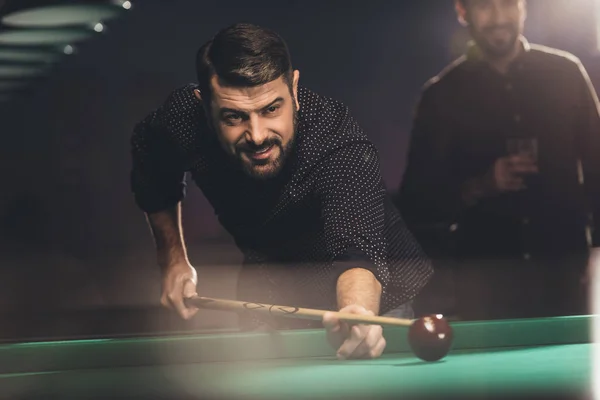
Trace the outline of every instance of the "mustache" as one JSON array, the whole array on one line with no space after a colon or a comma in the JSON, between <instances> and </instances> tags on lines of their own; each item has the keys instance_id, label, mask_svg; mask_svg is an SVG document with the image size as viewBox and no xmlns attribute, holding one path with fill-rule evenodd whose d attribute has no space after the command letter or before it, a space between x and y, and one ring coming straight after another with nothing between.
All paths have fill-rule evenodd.
<instances>
[{"instance_id":1,"label":"mustache","mask_svg":"<svg viewBox=\"0 0 600 400\"><path fill-rule=\"evenodd\" d=\"M263 141L262 143L258 144L251 142L247 142L247 141L240 143L237 147L238 152L254 152L259 151L272 146L281 146L281 141L277 138L270 138Z\"/></svg>"},{"instance_id":2,"label":"mustache","mask_svg":"<svg viewBox=\"0 0 600 400\"><path fill-rule=\"evenodd\" d=\"M506 24L502 25L497 25L491 26L484 28L484 31L489 32L495 31L496 30L500 30L515 31L516 29L516 27L514 25L510 24Z\"/></svg>"}]
</instances>

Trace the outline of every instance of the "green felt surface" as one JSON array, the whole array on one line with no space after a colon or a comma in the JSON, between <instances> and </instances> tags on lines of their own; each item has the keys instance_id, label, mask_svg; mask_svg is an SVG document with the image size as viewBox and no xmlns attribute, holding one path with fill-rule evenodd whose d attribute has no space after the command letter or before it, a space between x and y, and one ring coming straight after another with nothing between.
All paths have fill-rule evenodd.
<instances>
[{"instance_id":1,"label":"green felt surface","mask_svg":"<svg viewBox=\"0 0 600 400\"><path fill-rule=\"evenodd\" d=\"M393 397L399 393L438 396L462 395L469 396L490 393L509 396L533 393L537 395L563 393L585 394L591 383L591 345L587 344L494 349L490 351L459 351L442 361L434 363L421 362L408 354L389 354L377 360L339 361L329 357L238 362L199 363L195 364L111 368L4 375L0 381L4 395L67 395L79 398L110 396L116 394L142 396L196 396L200 398L298 399L321 398L362 398Z\"/></svg>"},{"instance_id":2,"label":"green felt surface","mask_svg":"<svg viewBox=\"0 0 600 400\"><path fill-rule=\"evenodd\" d=\"M425 363L408 356L388 355L378 360L368 361L332 362L328 360L315 360L291 363L270 363L230 369L219 377L214 377L210 384L194 388L209 391L214 388L214 393L236 396L249 395L255 398L304 398L337 396L344 397L368 397L374 394L388 396L401 393L460 394L464 393L471 394L492 391L496 394L520 394L527 391L538 393L579 392L590 385L591 365L590 347L586 345L567 345L532 348L509 349L493 352L459 352L439 363ZM197 371L190 369L192 376Z\"/></svg>"},{"instance_id":3,"label":"green felt surface","mask_svg":"<svg viewBox=\"0 0 600 400\"><path fill-rule=\"evenodd\" d=\"M291 331L274 334L244 334L238 333L179 335L161 337L58 341L9 344L0 346L0 398L56 397L61 398L110 398L116 395L143 398L236 398L259 399L325 398L395 398L400 393L438 398L492 395L498 397L532 393L547 398L558 393L577 394L576 398L583 398L591 385L593 348L598 345L591 343L591 330L595 317L576 317L484 322L466 322L453 324L455 339L452 349L446 358L436 363L424 363L409 352L405 328L385 329L388 344L385 355L378 360L338 361L327 344L322 330Z\"/></svg>"}]
</instances>

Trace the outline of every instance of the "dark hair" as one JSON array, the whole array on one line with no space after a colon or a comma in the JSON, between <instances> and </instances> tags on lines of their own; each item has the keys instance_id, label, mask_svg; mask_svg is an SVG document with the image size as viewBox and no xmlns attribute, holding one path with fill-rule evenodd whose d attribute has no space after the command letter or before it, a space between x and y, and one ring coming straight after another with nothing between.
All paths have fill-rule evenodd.
<instances>
[{"instance_id":1,"label":"dark hair","mask_svg":"<svg viewBox=\"0 0 600 400\"><path fill-rule=\"evenodd\" d=\"M462 4L462 5L466 10L471 4L471 0L455 0ZM526 0L522 0L524 1Z\"/></svg>"},{"instance_id":2,"label":"dark hair","mask_svg":"<svg viewBox=\"0 0 600 400\"><path fill-rule=\"evenodd\" d=\"M209 98L211 89L210 83L212 76L217 75L222 82L227 85L242 87L252 87L264 84L283 76L290 89L292 84L292 66L288 48L284 40L275 32L269 29L248 23L238 23L221 30L209 41L200 48L196 57L196 69L199 88L203 98Z\"/></svg>"}]
</instances>

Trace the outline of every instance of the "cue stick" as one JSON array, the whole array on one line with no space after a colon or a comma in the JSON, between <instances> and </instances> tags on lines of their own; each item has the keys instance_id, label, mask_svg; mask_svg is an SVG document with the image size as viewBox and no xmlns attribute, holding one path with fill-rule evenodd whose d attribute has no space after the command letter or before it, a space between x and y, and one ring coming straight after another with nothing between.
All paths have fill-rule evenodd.
<instances>
[{"instance_id":1,"label":"cue stick","mask_svg":"<svg viewBox=\"0 0 600 400\"><path fill-rule=\"evenodd\" d=\"M414 320L377 316L359 315L355 314L304 308L256 303L196 296L194 297L185 299L186 305L204 309L238 312L254 312L278 317L289 318L315 320L321 320L326 312L332 312L340 321L344 321L349 323L378 325L385 326L411 326Z\"/></svg>"}]
</instances>

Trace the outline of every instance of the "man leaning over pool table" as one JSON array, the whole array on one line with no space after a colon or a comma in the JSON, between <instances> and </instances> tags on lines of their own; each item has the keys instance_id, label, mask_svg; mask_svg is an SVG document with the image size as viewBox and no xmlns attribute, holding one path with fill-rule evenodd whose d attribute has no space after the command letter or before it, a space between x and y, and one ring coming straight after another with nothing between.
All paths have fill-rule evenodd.
<instances>
[{"instance_id":1,"label":"man leaning over pool table","mask_svg":"<svg viewBox=\"0 0 600 400\"><path fill-rule=\"evenodd\" d=\"M343 104L299 86L299 72L293 69L286 43L276 32L250 24L236 24L220 31L198 50L196 62L198 84L191 84L173 91L165 102L136 125L132 138L132 160L131 183L137 205L145 212L156 243L158 263L163 275L162 304L177 311L181 317L189 320L198 310L185 306L184 299L196 295L197 272L188 259L181 224L181 203L185 195L185 174L189 173L213 207L222 226L232 235L244 258L238 282L238 298L243 301L412 318L411 302L432 275L432 268L389 199L381 176L377 150ZM386 345L381 326L355 326L350 329L328 313L321 321L339 358L375 358L381 355ZM240 315L240 327L245 330L258 329L264 322L251 315ZM277 321L278 329L310 327L306 321Z\"/></svg>"}]
</instances>

